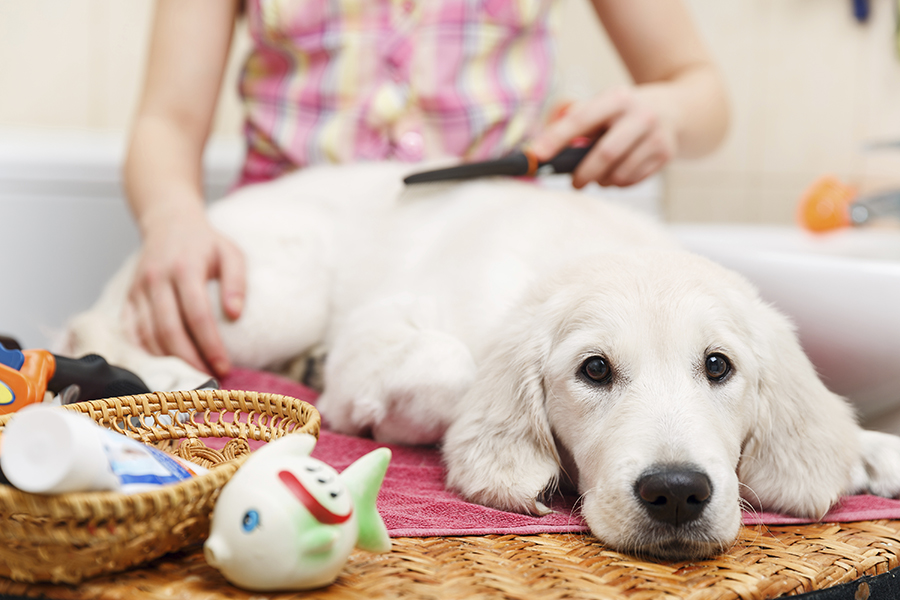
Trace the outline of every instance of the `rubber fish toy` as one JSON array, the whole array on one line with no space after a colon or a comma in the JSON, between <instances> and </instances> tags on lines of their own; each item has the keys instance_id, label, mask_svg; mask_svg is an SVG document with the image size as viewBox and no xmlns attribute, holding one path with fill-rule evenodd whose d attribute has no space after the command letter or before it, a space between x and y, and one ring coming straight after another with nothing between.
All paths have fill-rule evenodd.
<instances>
[{"instance_id":1,"label":"rubber fish toy","mask_svg":"<svg viewBox=\"0 0 900 600\"><path fill-rule=\"evenodd\" d=\"M354 546L372 552L388 552L392 546L386 528L376 508L375 501L391 457L390 449L379 448L360 458L341 473L324 463L309 456L316 442L315 438L307 434L291 434L267 444L254 452L223 488L213 510L210 535L204 546L205 558L231 583L252 591L301 590L323 587L337 578Z\"/></svg>"}]
</instances>

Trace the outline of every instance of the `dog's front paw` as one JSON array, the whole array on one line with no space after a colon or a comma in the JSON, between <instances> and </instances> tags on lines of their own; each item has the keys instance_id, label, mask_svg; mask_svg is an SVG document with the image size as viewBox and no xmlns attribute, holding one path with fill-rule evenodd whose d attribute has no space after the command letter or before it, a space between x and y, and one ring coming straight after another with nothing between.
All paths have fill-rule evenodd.
<instances>
[{"instance_id":1,"label":"dog's front paw","mask_svg":"<svg viewBox=\"0 0 900 600\"><path fill-rule=\"evenodd\" d=\"M540 500L548 493L555 491L559 476L559 461L538 444L531 443L524 435L490 436L480 426L481 418L468 414L450 426L446 434L442 450L447 472L446 480L447 486L471 502L507 511L540 515L551 512Z\"/></svg>"},{"instance_id":2,"label":"dog's front paw","mask_svg":"<svg viewBox=\"0 0 900 600\"><path fill-rule=\"evenodd\" d=\"M862 493L866 492L879 496L892 498L900 496L900 437L890 434L866 430L860 432L860 462L855 466L851 493Z\"/></svg>"},{"instance_id":3,"label":"dog's front paw","mask_svg":"<svg viewBox=\"0 0 900 600\"><path fill-rule=\"evenodd\" d=\"M476 472L457 467L451 464L448 470L447 482L449 487L457 492L467 500L481 505L507 511L542 516L552 511L540 500L555 484L558 469L541 470L538 466L532 471L516 475L512 473L504 474L492 469L486 471Z\"/></svg>"}]
</instances>

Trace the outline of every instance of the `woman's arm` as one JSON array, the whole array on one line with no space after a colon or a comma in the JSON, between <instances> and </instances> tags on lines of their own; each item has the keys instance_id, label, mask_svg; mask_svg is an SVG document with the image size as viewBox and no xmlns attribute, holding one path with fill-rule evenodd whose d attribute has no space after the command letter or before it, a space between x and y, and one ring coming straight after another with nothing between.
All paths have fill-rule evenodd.
<instances>
[{"instance_id":1,"label":"woman's arm","mask_svg":"<svg viewBox=\"0 0 900 600\"><path fill-rule=\"evenodd\" d=\"M136 278L129 296L128 310L141 343L153 353L177 355L197 367L223 376L231 366L217 329L207 289L207 280L219 278L223 310L231 319L240 315L245 287L243 258L238 248L210 227L205 215L202 181L202 155L210 130L228 55L239 2L235 0L158 0L144 88L133 127L125 165L126 194L143 239Z\"/></svg>"},{"instance_id":2,"label":"woman's arm","mask_svg":"<svg viewBox=\"0 0 900 600\"><path fill-rule=\"evenodd\" d=\"M611 90L576 104L560 119L552 124L533 141L532 148L541 160L551 157L574 138L582 135L595 136L604 131L604 135L573 175L573 184L578 188L593 180L605 185L628 185L636 183L659 170L673 157L696 157L712 151L724 138L728 122L728 102L722 79L691 19L688 9L681 0L592 0L596 11L636 85Z\"/></svg>"}]
</instances>

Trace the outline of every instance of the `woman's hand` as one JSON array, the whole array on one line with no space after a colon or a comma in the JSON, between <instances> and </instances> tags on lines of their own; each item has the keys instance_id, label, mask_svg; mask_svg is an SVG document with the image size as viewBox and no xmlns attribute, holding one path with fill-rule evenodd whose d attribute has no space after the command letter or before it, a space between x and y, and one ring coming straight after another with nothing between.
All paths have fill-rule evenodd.
<instances>
[{"instance_id":1,"label":"woman's hand","mask_svg":"<svg viewBox=\"0 0 900 600\"><path fill-rule=\"evenodd\" d=\"M602 185L628 186L639 182L658 171L675 156L678 149L676 128L673 117L665 113L664 106L666 91L662 86L644 86L640 87L622 87L575 104L533 140L530 148L540 160L548 160L574 139L580 137L599 138L592 149L579 164L572 177L573 187L581 188L593 180Z\"/></svg>"},{"instance_id":2,"label":"woman's hand","mask_svg":"<svg viewBox=\"0 0 900 600\"><path fill-rule=\"evenodd\" d=\"M219 280L219 298L225 317L234 320L240 316L245 296L245 271L243 253L230 240L211 227L202 213L191 215L185 210L179 215L168 215L154 226L144 228L144 241L126 308L126 318L132 323L141 344L153 354L178 356L197 368L222 378L230 370L230 361L218 330L208 283L212 279Z\"/></svg>"},{"instance_id":3,"label":"woman's hand","mask_svg":"<svg viewBox=\"0 0 900 600\"><path fill-rule=\"evenodd\" d=\"M690 17L690 13L683 0L592 0L595 10L630 74L635 85L608 91L574 105L561 118L550 125L532 141L531 148L539 160L548 160L578 136L596 137L604 133L573 174L573 184L578 188L594 180L603 185L631 185L657 172L674 157L698 157L713 150L724 138L728 121L728 104L722 79Z\"/></svg>"},{"instance_id":4,"label":"woman's hand","mask_svg":"<svg viewBox=\"0 0 900 600\"><path fill-rule=\"evenodd\" d=\"M239 6L238 0L159 0L156 5L146 78L131 137L124 170L126 194L142 236L143 242L125 313L142 345L151 353L178 356L197 368L223 377L231 366L217 326L208 284L211 279L220 281L220 300L225 318L236 319L241 313L245 290L244 256L235 245L212 228L206 218L202 182L202 154L210 130Z\"/></svg>"}]
</instances>

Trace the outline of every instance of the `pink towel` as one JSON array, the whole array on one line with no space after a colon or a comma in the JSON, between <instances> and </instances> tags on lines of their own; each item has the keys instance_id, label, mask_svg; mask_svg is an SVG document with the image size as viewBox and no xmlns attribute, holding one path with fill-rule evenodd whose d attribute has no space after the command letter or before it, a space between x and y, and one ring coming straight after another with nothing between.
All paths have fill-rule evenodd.
<instances>
[{"instance_id":1,"label":"pink towel","mask_svg":"<svg viewBox=\"0 0 900 600\"><path fill-rule=\"evenodd\" d=\"M585 523L574 508L576 498L556 497L551 505L552 513L539 517L496 510L467 502L444 488L444 469L437 448L387 445L392 451L393 457L378 498L378 508L392 537L409 536L429 536L556 533L588 531ZM300 384L269 373L236 369L222 383L222 388L273 393L294 397L315 404L316 393ZM844 497L822 520L826 522L842 522L900 518L900 501L865 495ZM382 445L370 439L347 436L323 429L312 455L341 471L364 454ZM746 513L742 516L745 524L799 524L811 521L772 513Z\"/></svg>"}]
</instances>

